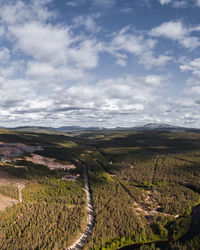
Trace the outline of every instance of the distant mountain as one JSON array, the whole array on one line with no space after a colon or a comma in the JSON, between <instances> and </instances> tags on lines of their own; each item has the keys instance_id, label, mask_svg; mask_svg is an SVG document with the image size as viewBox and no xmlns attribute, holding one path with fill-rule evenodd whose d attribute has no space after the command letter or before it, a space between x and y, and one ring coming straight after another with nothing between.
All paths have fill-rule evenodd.
<instances>
[{"instance_id":1,"label":"distant mountain","mask_svg":"<svg viewBox=\"0 0 200 250\"><path fill-rule=\"evenodd\" d=\"M55 132L78 131L85 131L100 130L104 128L96 127L90 127L72 126L63 126L56 128L52 127L34 126L18 126L20 127L11 128L7 128L10 130L21 131L38 132L45 132L49 131L54 132L55 130Z\"/></svg>"},{"instance_id":2,"label":"distant mountain","mask_svg":"<svg viewBox=\"0 0 200 250\"><path fill-rule=\"evenodd\" d=\"M20 131L39 132L60 132L87 131L92 131L107 130L126 131L126 130L133 131L143 130L168 131L196 131L200 132L200 129L190 128L186 128L184 127L171 125L163 123L147 123L149 124L145 124L133 127L119 127L113 128L95 127L91 127L71 126L63 126L56 128L52 127L34 126L22 126L14 128L10 128L10 130Z\"/></svg>"},{"instance_id":3,"label":"distant mountain","mask_svg":"<svg viewBox=\"0 0 200 250\"><path fill-rule=\"evenodd\" d=\"M48 131L46 130L51 131L55 131L55 128L51 127L35 126L20 126L18 127L12 128L8 128L9 130L22 131L28 131L32 132L37 131Z\"/></svg>"},{"instance_id":4,"label":"distant mountain","mask_svg":"<svg viewBox=\"0 0 200 250\"><path fill-rule=\"evenodd\" d=\"M191 128L187 128L179 126L169 125L171 124L159 123L147 123L149 124L145 124L140 126L136 126L131 129L136 130L155 130L159 131L163 130L170 131L181 131L194 130L196 129Z\"/></svg>"},{"instance_id":5,"label":"distant mountain","mask_svg":"<svg viewBox=\"0 0 200 250\"><path fill-rule=\"evenodd\" d=\"M92 130L100 130L104 128L98 127L87 127L73 126L63 126L55 129L57 130L61 131L59 130L66 131L77 131Z\"/></svg>"}]
</instances>

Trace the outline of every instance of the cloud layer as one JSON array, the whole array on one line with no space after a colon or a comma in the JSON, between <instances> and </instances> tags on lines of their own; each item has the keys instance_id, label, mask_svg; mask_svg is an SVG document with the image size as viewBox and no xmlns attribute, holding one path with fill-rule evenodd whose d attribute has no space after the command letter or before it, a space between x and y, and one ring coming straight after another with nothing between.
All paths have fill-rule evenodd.
<instances>
[{"instance_id":1,"label":"cloud layer","mask_svg":"<svg viewBox=\"0 0 200 250\"><path fill-rule=\"evenodd\" d=\"M125 13L130 15L134 6L124 5L116 7L119 2L112 0L96 1L67 1L64 5L69 16L63 14L61 7L55 6L53 1L49 0L24 1L20 0L13 1L1 1L0 26L0 110L1 124L6 126L33 125L59 126L65 125L102 126L112 127L119 126L132 126L140 123L151 122L162 122L190 126L194 124L200 126L200 117L198 113L200 100L199 96L200 92L200 59L195 56L195 52L200 46L199 32L200 28L199 24L186 24L183 19L172 20L158 23L158 25L152 24L150 28L141 28L131 21L114 23L104 22L105 18L112 18L106 14L111 7L118 17L124 17L124 9L130 9ZM170 5L175 2L168 0L160 0L160 6ZM178 84L182 74L185 74L185 82ZM88 3L88 11L83 14L82 8ZM186 1L176 1L178 7ZM195 1L194 5L199 6L199 1ZM117 21L116 17L112 20Z\"/></svg>"}]
</instances>

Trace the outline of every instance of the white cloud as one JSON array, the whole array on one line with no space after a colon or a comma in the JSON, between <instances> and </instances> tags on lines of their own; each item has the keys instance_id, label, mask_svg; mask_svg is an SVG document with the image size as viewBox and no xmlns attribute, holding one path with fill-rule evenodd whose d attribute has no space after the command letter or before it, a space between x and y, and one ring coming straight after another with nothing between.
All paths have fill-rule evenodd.
<instances>
[{"instance_id":1,"label":"white cloud","mask_svg":"<svg viewBox=\"0 0 200 250\"><path fill-rule=\"evenodd\" d=\"M67 6L73 7L77 7L85 3L85 0L77 0L69 1L67 0L66 3Z\"/></svg>"},{"instance_id":2,"label":"white cloud","mask_svg":"<svg viewBox=\"0 0 200 250\"><path fill-rule=\"evenodd\" d=\"M4 35L5 31L4 26L0 26L0 37L2 37Z\"/></svg>"},{"instance_id":3,"label":"white cloud","mask_svg":"<svg viewBox=\"0 0 200 250\"><path fill-rule=\"evenodd\" d=\"M43 21L49 19L49 18L54 16L54 14L51 10L51 12L45 7L46 3L51 2L49 1L38 0L34 1L27 1L27 4L23 1L17 0L18 1L11 0L5 4L5 2L1 3L0 7L1 7L0 17L3 22L7 24L11 24L22 23L20 24L27 22L31 20L39 21Z\"/></svg>"},{"instance_id":4,"label":"white cloud","mask_svg":"<svg viewBox=\"0 0 200 250\"><path fill-rule=\"evenodd\" d=\"M16 40L16 47L22 50L25 54L30 55L35 59L44 62L51 62L56 64L63 63L67 60L65 51L68 46L73 42L70 36L67 28L56 27L51 25L46 25L36 22L32 22L19 26L10 26L9 30Z\"/></svg>"},{"instance_id":5,"label":"white cloud","mask_svg":"<svg viewBox=\"0 0 200 250\"><path fill-rule=\"evenodd\" d=\"M171 3L173 0L159 0L160 4L162 4L162 5Z\"/></svg>"},{"instance_id":6,"label":"white cloud","mask_svg":"<svg viewBox=\"0 0 200 250\"><path fill-rule=\"evenodd\" d=\"M187 36L188 31L187 30L183 25L181 21L173 22L175 21L172 21L164 23L157 27L152 29L151 34L151 35L156 36L162 36L173 40L177 40L182 39L186 36Z\"/></svg>"},{"instance_id":7,"label":"white cloud","mask_svg":"<svg viewBox=\"0 0 200 250\"><path fill-rule=\"evenodd\" d=\"M96 43L96 41L92 40L85 40L81 42L78 47L72 48L67 51L69 52L67 52L70 58L77 66L78 67L88 69L86 68L92 69L90 68L95 68L98 64L99 57L98 55L101 50L102 52L102 48L101 44Z\"/></svg>"},{"instance_id":8,"label":"white cloud","mask_svg":"<svg viewBox=\"0 0 200 250\"><path fill-rule=\"evenodd\" d=\"M15 25L9 26L9 31L12 36L15 43L15 47L20 50L25 54L31 56L35 60L42 63L50 63L56 67L59 65L67 66L68 64L72 70L72 65L76 68L82 68L89 69L94 68L98 65L98 61L99 57L98 55L101 50L101 44L96 42L94 38L90 40L83 37L74 36L69 27L63 27L49 24L45 24L38 22L29 22L22 25ZM88 24L88 29L92 29L92 24Z\"/></svg>"},{"instance_id":9,"label":"white cloud","mask_svg":"<svg viewBox=\"0 0 200 250\"><path fill-rule=\"evenodd\" d=\"M144 51L144 53L142 53L139 60L140 64L144 65L145 68L150 69L151 69L156 66L157 67L161 67L165 66L168 62L173 60L174 58L172 56L166 55L159 55L156 57L151 50L147 51Z\"/></svg>"},{"instance_id":10,"label":"white cloud","mask_svg":"<svg viewBox=\"0 0 200 250\"><path fill-rule=\"evenodd\" d=\"M187 1L183 0L184 1L177 1L173 2L172 6L178 8L187 6Z\"/></svg>"},{"instance_id":11,"label":"white cloud","mask_svg":"<svg viewBox=\"0 0 200 250\"><path fill-rule=\"evenodd\" d=\"M98 15L89 15L87 16L77 16L73 19L74 27L85 27L85 29L89 32L96 33L100 31L101 29L101 28L97 26L95 18L96 19L100 16Z\"/></svg>"},{"instance_id":12,"label":"white cloud","mask_svg":"<svg viewBox=\"0 0 200 250\"><path fill-rule=\"evenodd\" d=\"M200 6L200 0L196 0L196 4L199 8Z\"/></svg>"},{"instance_id":13,"label":"white cloud","mask_svg":"<svg viewBox=\"0 0 200 250\"><path fill-rule=\"evenodd\" d=\"M0 17L0 36L3 42L0 48L0 107L1 123L15 126L23 124L47 125L58 126L62 124L71 124L113 126L128 126L136 123L150 121L161 121L183 123L185 119L193 118L198 119L196 111L199 107L198 102L199 88L197 84L188 85L188 96L185 92L179 103L172 98L171 104L168 104L170 93L169 75L164 76L165 68L160 68L174 59L171 52L159 50L159 38L163 37L176 41L186 48L192 49L199 46L199 40L197 34L200 26L187 27L180 21L166 23L152 30L151 35L146 31L140 31L129 26L120 30L115 29L115 33L110 33L106 25L100 29L97 23L104 25L104 15L88 14L74 18L72 7L64 20L51 11L46 4L52 1L40 0L30 1L12 0L10 1L2 1ZM190 71L198 79L199 65L199 58L182 64L181 70ZM92 4L92 10L95 10L94 6L110 8L117 2L113 0L94 0ZM77 6L86 2L83 0L65 2L69 6ZM189 118L189 111L185 112L185 107L194 111ZM125 68L114 67L114 62ZM146 73L146 69L151 69L150 73ZM124 9L127 13L131 9ZM103 14L109 11L103 10ZM161 3L167 4L166 0ZM98 17L103 19L97 21ZM134 76L132 72L137 72ZM112 78L108 76L114 74Z\"/></svg>"},{"instance_id":14,"label":"white cloud","mask_svg":"<svg viewBox=\"0 0 200 250\"><path fill-rule=\"evenodd\" d=\"M78 5L79 4L73 1L69 1L67 2L66 3L67 6L77 7Z\"/></svg>"},{"instance_id":15,"label":"white cloud","mask_svg":"<svg viewBox=\"0 0 200 250\"><path fill-rule=\"evenodd\" d=\"M145 83L142 78L135 78L132 76L127 76L127 77L103 80L98 83L94 86L89 85L79 86L74 86L66 90L64 94L66 101L70 102L73 100L73 106L79 106L83 108L92 108L107 111L113 111L134 110L140 110L144 108L142 107L156 98L152 93L154 90L150 84L149 85ZM137 87L140 86L140 88Z\"/></svg>"},{"instance_id":16,"label":"white cloud","mask_svg":"<svg viewBox=\"0 0 200 250\"><path fill-rule=\"evenodd\" d=\"M57 83L61 83L72 80L74 81L83 79L87 79L85 74L84 74L82 70L68 67L60 66L56 67L48 63L41 63L33 61L32 61L28 63L27 68L27 75L28 79L34 80L48 84L49 84L49 82Z\"/></svg>"},{"instance_id":17,"label":"white cloud","mask_svg":"<svg viewBox=\"0 0 200 250\"><path fill-rule=\"evenodd\" d=\"M162 84L163 79L162 78L161 76L153 75L149 75L145 77L145 82L147 85L154 86L160 86L158 85Z\"/></svg>"},{"instance_id":18,"label":"white cloud","mask_svg":"<svg viewBox=\"0 0 200 250\"><path fill-rule=\"evenodd\" d=\"M141 54L144 50L151 49L153 49L156 43L156 41L149 39L145 40L143 36L138 34L132 30L129 29L129 27L125 27L117 33L115 34L114 35L113 39L110 46L111 46L111 50L116 50L116 47L118 51L122 50L137 55Z\"/></svg>"},{"instance_id":19,"label":"white cloud","mask_svg":"<svg viewBox=\"0 0 200 250\"><path fill-rule=\"evenodd\" d=\"M0 64L4 64L7 63L10 58L10 52L7 48L4 48L0 49Z\"/></svg>"},{"instance_id":20,"label":"white cloud","mask_svg":"<svg viewBox=\"0 0 200 250\"><path fill-rule=\"evenodd\" d=\"M119 54L119 55L116 61L116 64L121 66L124 67L127 65L127 61L126 60L127 56L122 54Z\"/></svg>"},{"instance_id":21,"label":"white cloud","mask_svg":"<svg viewBox=\"0 0 200 250\"><path fill-rule=\"evenodd\" d=\"M183 71L191 71L193 74L195 76L199 78L200 78L200 58L196 58L198 59L195 59L191 61L181 65L180 68Z\"/></svg>"},{"instance_id":22,"label":"white cloud","mask_svg":"<svg viewBox=\"0 0 200 250\"><path fill-rule=\"evenodd\" d=\"M188 2L188 0L157 0L159 1L161 5L171 5L172 7L179 8L187 6Z\"/></svg>"},{"instance_id":23,"label":"white cloud","mask_svg":"<svg viewBox=\"0 0 200 250\"><path fill-rule=\"evenodd\" d=\"M150 33L150 35L157 37L162 37L167 38L172 40L177 41L183 46L188 49L195 49L200 46L200 42L199 38L191 36L190 37L190 32L193 30L190 28L185 27L181 21L169 21L171 22L166 22L157 27L152 29Z\"/></svg>"},{"instance_id":24,"label":"white cloud","mask_svg":"<svg viewBox=\"0 0 200 250\"><path fill-rule=\"evenodd\" d=\"M9 117L17 122L18 119L25 119L25 123L34 123L37 119L45 125L52 121L53 116L55 120L59 119L59 124L66 122L70 115L72 124L76 121L81 121L83 125L87 125L93 119L98 120L106 124L106 117L112 117L114 113L119 120L121 116L135 113L139 114L155 102L159 96L159 85L162 84L162 76L151 75L144 77L135 77L130 75L118 78L112 78L99 81L96 85L84 84L80 84L71 86L52 84L54 85L44 84L46 78L43 79L44 75L49 73L52 70L47 66L43 65L43 68L40 73L41 79L41 83L39 86L37 81L30 79L25 81L21 80L15 80L7 82L6 79L2 84L3 86L0 91L1 96L0 109L4 115L3 120ZM110 125L114 126L116 119L110 121ZM18 93L16 97L16 87L18 89ZM39 71L39 66L35 69ZM35 73L32 68L32 74ZM42 95L45 92L47 96ZM24 95L27 98L24 100Z\"/></svg>"},{"instance_id":25,"label":"white cloud","mask_svg":"<svg viewBox=\"0 0 200 250\"><path fill-rule=\"evenodd\" d=\"M163 66L169 61L173 59L173 57L164 54L164 55L160 54L156 56L154 52L155 46L157 42L156 40L145 38L144 35L139 34L135 31L130 29L130 27L126 27L113 35L113 39L109 45L105 45L105 51L107 51L113 55L117 58L117 64L124 66L126 65L126 61L127 57L123 55L125 54L123 53L128 53L139 57L139 63L143 65L144 65L145 68L149 69L153 67L154 66L158 66L162 67Z\"/></svg>"},{"instance_id":26,"label":"white cloud","mask_svg":"<svg viewBox=\"0 0 200 250\"><path fill-rule=\"evenodd\" d=\"M92 2L93 4L101 7L108 8L112 7L115 3L116 0L92 0Z\"/></svg>"}]
</instances>

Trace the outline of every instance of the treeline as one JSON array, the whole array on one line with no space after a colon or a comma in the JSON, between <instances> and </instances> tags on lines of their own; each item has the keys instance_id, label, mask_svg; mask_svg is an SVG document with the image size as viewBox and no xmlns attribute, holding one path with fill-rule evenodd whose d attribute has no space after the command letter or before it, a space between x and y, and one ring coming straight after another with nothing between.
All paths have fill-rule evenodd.
<instances>
[{"instance_id":1,"label":"treeline","mask_svg":"<svg viewBox=\"0 0 200 250\"><path fill-rule=\"evenodd\" d=\"M30 161L20 160L10 164L0 165L0 169L14 176L31 180L36 179L40 179L46 177L58 177L62 174L60 174L60 170L50 170L47 166L40 164L35 164ZM21 168L14 167L16 166L23 166L26 168L19 167Z\"/></svg>"}]
</instances>

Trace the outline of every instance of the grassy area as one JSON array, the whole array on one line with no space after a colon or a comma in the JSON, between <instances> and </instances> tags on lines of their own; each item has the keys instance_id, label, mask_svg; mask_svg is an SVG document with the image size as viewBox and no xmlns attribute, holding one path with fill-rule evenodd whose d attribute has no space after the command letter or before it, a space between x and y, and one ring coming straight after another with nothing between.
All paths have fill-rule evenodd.
<instances>
[{"instance_id":1,"label":"grassy area","mask_svg":"<svg viewBox=\"0 0 200 250\"><path fill-rule=\"evenodd\" d=\"M18 188L16 186L12 185L7 185L5 186L0 186L0 193L12 198L18 200L19 198Z\"/></svg>"}]
</instances>

